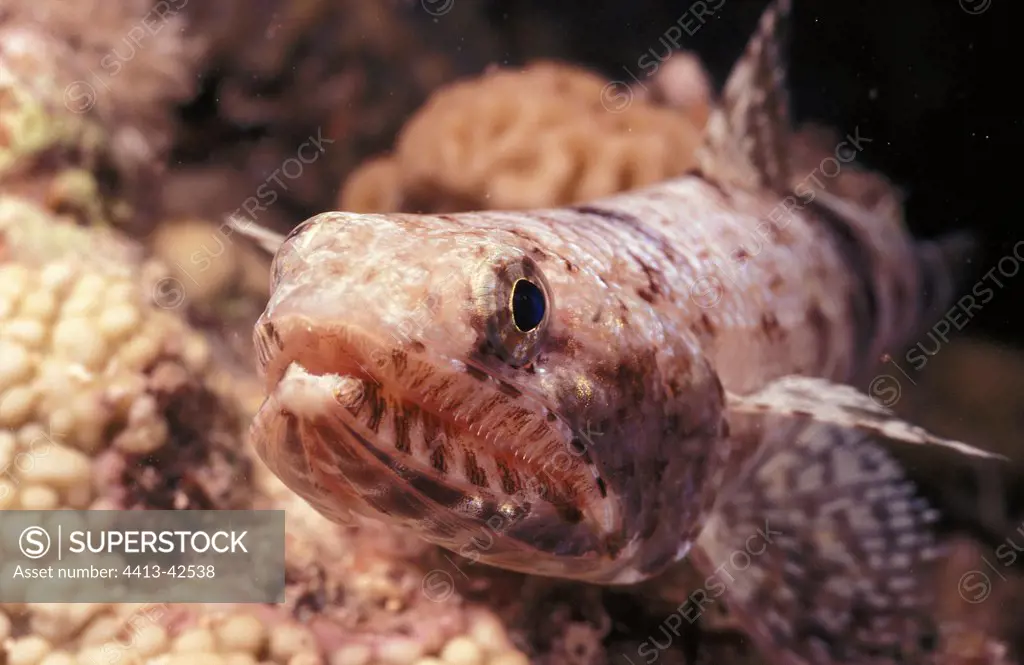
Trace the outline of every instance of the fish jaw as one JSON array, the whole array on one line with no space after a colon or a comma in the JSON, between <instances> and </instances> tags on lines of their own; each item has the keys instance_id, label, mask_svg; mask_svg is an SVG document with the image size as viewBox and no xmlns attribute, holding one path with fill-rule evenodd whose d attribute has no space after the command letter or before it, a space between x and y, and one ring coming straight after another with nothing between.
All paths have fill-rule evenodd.
<instances>
[{"instance_id":1,"label":"fish jaw","mask_svg":"<svg viewBox=\"0 0 1024 665\"><path fill-rule=\"evenodd\" d=\"M545 403L479 368L468 368L462 362L431 353L422 341L370 333L330 311L323 287L285 282L256 326L255 339L268 396L251 427L251 440L259 456L282 481L330 519L347 523L352 512L414 530L419 536L469 557L507 568L562 577L612 582L622 575L632 549L621 547L626 531L618 495L604 487L572 445L574 434L567 422Z\"/></svg>"}]
</instances>

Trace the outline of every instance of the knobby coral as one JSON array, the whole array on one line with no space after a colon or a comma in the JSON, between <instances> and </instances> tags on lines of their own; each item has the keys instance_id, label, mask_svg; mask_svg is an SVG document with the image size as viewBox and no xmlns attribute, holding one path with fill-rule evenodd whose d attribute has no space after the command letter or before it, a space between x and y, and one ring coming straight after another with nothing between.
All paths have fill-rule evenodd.
<instances>
[{"instance_id":1,"label":"knobby coral","mask_svg":"<svg viewBox=\"0 0 1024 665\"><path fill-rule=\"evenodd\" d=\"M4 662L15 665L85 665L108 660L114 652L123 663L202 663L236 665L263 662L297 665L328 663L343 665L437 663L456 665L527 665L493 612L468 606L454 588L431 594L424 591L430 548L407 535L390 533L374 525L333 526L290 492L254 461L244 442L255 378L230 375L205 338L182 317L186 292L173 273L114 230L87 229L28 200L0 194L0 509L201 509L282 508L287 511L286 600L282 606L220 606L0 603L0 640Z\"/></svg>"},{"instance_id":2,"label":"knobby coral","mask_svg":"<svg viewBox=\"0 0 1024 665\"><path fill-rule=\"evenodd\" d=\"M117 221L143 230L153 215L131 215L124 202L144 208L149 199L147 192L166 161L177 121L174 106L195 95L195 69L202 51L201 41L183 36L182 0L137 0L66 2L51 0L31 0L6 3L0 15L0 182L6 191L29 195L57 210L75 210L86 222Z\"/></svg>"},{"instance_id":3,"label":"knobby coral","mask_svg":"<svg viewBox=\"0 0 1024 665\"><path fill-rule=\"evenodd\" d=\"M210 398L209 347L172 309L180 304L162 266L139 260L140 254L126 239L90 232L67 221L52 217L28 201L3 196L0 200L0 233L8 259L0 263L0 422L5 476L0 482L4 506L26 508L88 507L101 498L101 490L119 506L141 501L139 492L165 493L176 475L168 468L158 486L147 478L148 460L178 455L182 460L201 424L196 418L201 395ZM235 490L210 478L195 483L192 494L177 487L174 498L161 499L169 507L216 504ZM115 485L93 486L90 462L105 455L108 448L125 476L139 481L126 492L114 492ZM212 409L205 424L237 437L242 421L220 418ZM203 464L222 464L205 452L188 460L196 465L187 474L209 475ZM226 403L220 413L232 413Z\"/></svg>"},{"instance_id":4,"label":"knobby coral","mask_svg":"<svg viewBox=\"0 0 1024 665\"><path fill-rule=\"evenodd\" d=\"M555 62L539 61L521 70L497 69L476 78L460 81L439 89L402 129L392 156L371 160L350 178L340 194L340 207L361 212L406 211L451 211L475 208L527 208L568 204L650 184L685 172L695 164L694 152L702 134L702 113L664 107L641 99L622 83L606 81L588 70Z\"/></svg>"}]
</instances>

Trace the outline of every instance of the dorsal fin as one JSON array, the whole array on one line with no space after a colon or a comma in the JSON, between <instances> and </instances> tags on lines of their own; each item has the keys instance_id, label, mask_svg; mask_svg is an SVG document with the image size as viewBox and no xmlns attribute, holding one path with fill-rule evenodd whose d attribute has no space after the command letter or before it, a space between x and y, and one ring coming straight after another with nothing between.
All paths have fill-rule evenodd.
<instances>
[{"instance_id":1,"label":"dorsal fin","mask_svg":"<svg viewBox=\"0 0 1024 665\"><path fill-rule=\"evenodd\" d=\"M791 186L787 153L789 135L791 130L786 66L791 0L775 0L762 15L757 30L749 42L743 55L734 67L723 89L719 104L712 112L706 125L704 142L698 152L701 174L721 185L748 189L768 189L778 192L788 191Z\"/></svg>"}]
</instances>

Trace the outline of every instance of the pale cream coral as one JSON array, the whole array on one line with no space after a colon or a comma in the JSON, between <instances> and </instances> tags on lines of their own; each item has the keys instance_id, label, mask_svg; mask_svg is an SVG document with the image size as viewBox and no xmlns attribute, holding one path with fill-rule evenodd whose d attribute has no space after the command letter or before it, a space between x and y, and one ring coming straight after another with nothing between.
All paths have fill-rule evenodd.
<instances>
[{"instance_id":1,"label":"pale cream coral","mask_svg":"<svg viewBox=\"0 0 1024 665\"><path fill-rule=\"evenodd\" d=\"M660 106L615 89L615 85L586 70L553 62L538 62L520 71L500 69L440 88L401 130L393 156L373 159L351 176L340 194L340 207L361 212L384 212L396 210L441 212L475 208L512 209L565 205L643 186L684 173L696 163L694 154L702 133L704 114Z\"/></svg>"},{"instance_id":2,"label":"pale cream coral","mask_svg":"<svg viewBox=\"0 0 1024 665\"><path fill-rule=\"evenodd\" d=\"M215 628L217 642L224 651L252 654L257 654L263 647L267 639L266 631L263 625L255 616L240 614L233 615L218 623Z\"/></svg>"},{"instance_id":3,"label":"pale cream coral","mask_svg":"<svg viewBox=\"0 0 1024 665\"><path fill-rule=\"evenodd\" d=\"M31 634L9 641L11 621L0 605L0 637L7 663L26 665L89 665L114 656L127 665L166 663L225 665L255 665L258 661L284 665L314 665L321 662L333 665L528 665L529 659L513 646L499 619L484 609L475 610L469 632L453 636L440 648L428 650L414 640L397 636L375 644L352 642L325 649L308 627L290 620L261 620L244 610L223 610L134 603L120 605L98 604L33 604L28 615ZM192 616L185 624L173 629L185 616Z\"/></svg>"},{"instance_id":4,"label":"pale cream coral","mask_svg":"<svg viewBox=\"0 0 1024 665\"><path fill-rule=\"evenodd\" d=\"M154 3L150 0L88 0L72 3L50 0L36 0L10 3L0 21L0 61L5 61L8 96L22 98L18 105L4 105L4 118L30 131L17 136L22 148L6 155L29 162L50 144L71 148L67 154L77 156L84 168L91 171L102 151L127 182L162 159L169 147L174 120L173 105L184 102L195 93L196 73L204 43L184 34L184 20L172 3ZM3 130L0 122L0 174L4 163ZM4 97L4 76L0 76L0 98Z\"/></svg>"},{"instance_id":5,"label":"pale cream coral","mask_svg":"<svg viewBox=\"0 0 1024 665\"><path fill-rule=\"evenodd\" d=\"M440 653L440 659L450 665L483 665L484 653L482 648L472 638L465 636L461 636L452 639L443 647Z\"/></svg>"},{"instance_id":6,"label":"pale cream coral","mask_svg":"<svg viewBox=\"0 0 1024 665\"><path fill-rule=\"evenodd\" d=\"M287 662L293 657L299 654L316 650L316 639L309 629L296 624L285 624L275 628L270 634L269 643L269 655L278 662Z\"/></svg>"},{"instance_id":7,"label":"pale cream coral","mask_svg":"<svg viewBox=\"0 0 1024 665\"><path fill-rule=\"evenodd\" d=\"M52 651L52 645L45 639L37 635L28 635L12 640L6 647L6 662L10 665L37 665Z\"/></svg>"},{"instance_id":8,"label":"pale cream coral","mask_svg":"<svg viewBox=\"0 0 1024 665\"><path fill-rule=\"evenodd\" d=\"M126 454L152 453L168 440L166 417L147 390L146 372L160 357L174 358L196 376L203 376L210 359L206 344L173 310L161 309L136 252L127 242L56 219L28 201L0 196L0 232L15 261L0 262L0 448L1 502L7 508L87 507L91 499L91 457L109 443Z\"/></svg>"},{"instance_id":9,"label":"pale cream coral","mask_svg":"<svg viewBox=\"0 0 1024 665\"><path fill-rule=\"evenodd\" d=\"M108 229L97 228L86 231L68 217L56 215L39 202L18 196L0 194L0 247L4 248L0 255L0 259L5 254L21 263L39 264L47 262L56 257L63 257L70 261L78 260L104 265L107 269L124 271L143 261L140 249ZM42 275L46 289L58 289L74 278L70 268L61 264L56 264L45 269ZM45 303L27 305L31 307L45 308Z\"/></svg>"},{"instance_id":10,"label":"pale cream coral","mask_svg":"<svg viewBox=\"0 0 1024 665\"><path fill-rule=\"evenodd\" d=\"M172 641L171 650L178 653L202 653L214 651L217 647L216 639L214 635L211 631L204 628L192 628L184 632Z\"/></svg>"},{"instance_id":11,"label":"pale cream coral","mask_svg":"<svg viewBox=\"0 0 1024 665\"><path fill-rule=\"evenodd\" d=\"M7 193L18 193L50 208L72 213L79 222L95 225L124 221L129 211L124 200L109 192L102 192L96 174L113 160L110 128L92 110L87 94L83 99L87 106L79 109L68 96L74 89L74 77L80 70L69 45L42 30L39 25L6 22L0 17L0 107L0 183Z\"/></svg>"},{"instance_id":12,"label":"pale cream coral","mask_svg":"<svg viewBox=\"0 0 1024 665\"><path fill-rule=\"evenodd\" d=\"M86 159L95 159L101 150L105 134L102 127L92 115L74 113L64 105L64 89L70 81L60 69L60 65L72 62L73 54L68 46L32 26L24 25L0 24L0 60L5 64L0 77L0 146L0 179L5 179L17 171L25 171L40 154L54 148L79 150Z\"/></svg>"}]
</instances>

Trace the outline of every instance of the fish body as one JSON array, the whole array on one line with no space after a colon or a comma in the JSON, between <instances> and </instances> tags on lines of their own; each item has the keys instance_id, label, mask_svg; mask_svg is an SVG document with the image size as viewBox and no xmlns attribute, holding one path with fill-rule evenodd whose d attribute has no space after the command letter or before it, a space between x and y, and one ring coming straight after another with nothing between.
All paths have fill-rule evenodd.
<instances>
[{"instance_id":1,"label":"fish body","mask_svg":"<svg viewBox=\"0 0 1024 665\"><path fill-rule=\"evenodd\" d=\"M440 215L322 213L300 224L286 239L258 233L274 257L271 298L253 333L268 397L252 424L252 444L273 472L326 516L344 522L352 511L414 530L426 539L482 562L520 571L605 584L630 584L653 578L687 557L708 574L758 532L779 535L724 597L758 645L778 663L911 662L934 631L927 587L907 571L928 565L941 554L933 535L937 512L906 475L907 459L925 450L948 467L997 468L1003 460L912 427L841 382L853 381L885 350L896 350L953 291L944 260L963 251L961 242L916 243L893 211L864 210L821 191L798 191L785 158L787 116L779 40L790 4L780 0L767 11L711 118L700 171L650 188L563 209Z\"/></svg>"}]
</instances>

